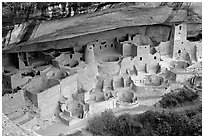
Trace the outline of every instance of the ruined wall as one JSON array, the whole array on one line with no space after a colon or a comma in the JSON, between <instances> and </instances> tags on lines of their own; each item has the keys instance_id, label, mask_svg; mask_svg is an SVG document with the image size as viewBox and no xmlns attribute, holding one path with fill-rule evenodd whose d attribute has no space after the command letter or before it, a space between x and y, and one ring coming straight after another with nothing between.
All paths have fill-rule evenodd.
<instances>
[{"instance_id":1,"label":"ruined wall","mask_svg":"<svg viewBox=\"0 0 204 138\"><path fill-rule=\"evenodd\" d=\"M61 92L61 96L63 96L69 99L72 99L72 95L77 93L77 75L78 77L77 72L76 74L69 76L64 79L60 81Z\"/></svg>"},{"instance_id":2,"label":"ruined wall","mask_svg":"<svg viewBox=\"0 0 204 138\"><path fill-rule=\"evenodd\" d=\"M185 73L178 73L180 74L176 74L176 80L177 82L182 83L188 81L188 79L192 78L193 76L194 78L194 74L190 74L189 72L189 74Z\"/></svg>"},{"instance_id":3,"label":"ruined wall","mask_svg":"<svg viewBox=\"0 0 204 138\"><path fill-rule=\"evenodd\" d=\"M173 56L175 59L182 60L184 59L183 54L184 56L187 52L188 42L184 40L183 41L177 40L175 40L174 43L174 51Z\"/></svg>"},{"instance_id":4,"label":"ruined wall","mask_svg":"<svg viewBox=\"0 0 204 138\"><path fill-rule=\"evenodd\" d=\"M23 86L23 90L24 89L32 93L38 93L43 91L49 88L50 88L55 85L59 84L59 80L49 79L48 79L44 76L36 76L32 78L30 82L29 80L29 83L27 83Z\"/></svg>"},{"instance_id":5,"label":"ruined wall","mask_svg":"<svg viewBox=\"0 0 204 138\"><path fill-rule=\"evenodd\" d=\"M112 81L113 85L113 89L121 88L124 87L123 78L120 76L114 76L113 79L113 83Z\"/></svg>"},{"instance_id":6,"label":"ruined wall","mask_svg":"<svg viewBox=\"0 0 204 138\"><path fill-rule=\"evenodd\" d=\"M152 43L148 36L144 34L144 32L141 34L136 34L133 38L132 40L133 44L141 46L144 45L148 45L152 44Z\"/></svg>"},{"instance_id":7,"label":"ruined wall","mask_svg":"<svg viewBox=\"0 0 204 138\"><path fill-rule=\"evenodd\" d=\"M94 50L94 54L97 56L98 56L105 51L115 51L116 49L115 41L113 37L113 39L107 38L109 39L103 39L103 37L100 37L98 38L103 40L96 40L95 42L91 42L91 43L93 46Z\"/></svg>"},{"instance_id":8,"label":"ruined wall","mask_svg":"<svg viewBox=\"0 0 204 138\"><path fill-rule=\"evenodd\" d=\"M133 44L132 46L132 50L131 53L132 57L138 56L137 55L137 46Z\"/></svg>"},{"instance_id":9,"label":"ruined wall","mask_svg":"<svg viewBox=\"0 0 204 138\"><path fill-rule=\"evenodd\" d=\"M152 74L148 76L144 79L144 84L147 86L160 86L163 82L163 78L154 74Z\"/></svg>"},{"instance_id":10,"label":"ruined wall","mask_svg":"<svg viewBox=\"0 0 204 138\"><path fill-rule=\"evenodd\" d=\"M137 46L137 60L144 63L148 63L149 61L150 47L149 45L145 45L141 46Z\"/></svg>"},{"instance_id":11,"label":"ruined wall","mask_svg":"<svg viewBox=\"0 0 204 138\"><path fill-rule=\"evenodd\" d=\"M11 79L12 89L14 89L18 87L19 86L20 87L28 82L32 77L30 76L22 76L21 73L19 73L11 75Z\"/></svg>"},{"instance_id":12,"label":"ruined wall","mask_svg":"<svg viewBox=\"0 0 204 138\"><path fill-rule=\"evenodd\" d=\"M128 70L133 70L133 66L131 57L124 57L120 63L121 68L120 69L120 74L128 74Z\"/></svg>"},{"instance_id":13,"label":"ruined wall","mask_svg":"<svg viewBox=\"0 0 204 138\"><path fill-rule=\"evenodd\" d=\"M201 42L191 42L187 40L187 28L185 23L175 26L174 31L174 35L173 39L174 43L173 56L175 59L184 60L190 62L195 62L202 58L201 57L201 54L199 54L199 57L197 53L201 53Z\"/></svg>"},{"instance_id":14,"label":"ruined wall","mask_svg":"<svg viewBox=\"0 0 204 138\"><path fill-rule=\"evenodd\" d=\"M52 67L50 67L47 71L45 75L47 79L51 79L60 80L66 77L68 76L66 75L68 75L66 71L58 68Z\"/></svg>"},{"instance_id":15,"label":"ruined wall","mask_svg":"<svg viewBox=\"0 0 204 138\"><path fill-rule=\"evenodd\" d=\"M132 103L133 102L134 94L134 93L129 90L123 89L121 89L121 90L117 92L117 96L118 100L123 102Z\"/></svg>"},{"instance_id":16,"label":"ruined wall","mask_svg":"<svg viewBox=\"0 0 204 138\"><path fill-rule=\"evenodd\" d=\"M199 60L200 59L202 59L201 52L202 54L202 45L201 47L202 43L200 42L190 42L187 40L181 40L183 41L177 40L179 41L174 41L174 50L173 57L180 60L183 60L191 62L195 62Z\"/></svg>"},{"instance_id":17,"label":"ruined wall","mask_svg":"<svg viewBox=\"0 0 204 138\"><path fill-rule=\"evenodd\" d=\"M12 53L8 54L2 54L2 66L5 68L3 69L10 71L8 70L17 69L19 68L18 56L18 53Z\"/></svg>"},{"instance_id":18,"label":"ruined wall","mask_svg":"<svg viewBox=\"0 0 204 138\"><path fill-rule=\"evenodd\" d=\"M77 80L77 84L78 90L83 89L85 91L90 91L95 88L95 86L97 82L97 80L93 70L89 68L90 69L86 68L82 68L82 69L77 70L77 75L78 73Z\"/></svg>"},{"instance_id":19,"label":"ruined wall","mask_svg":"<svg viewBox=\"0 0 204 138\"><path fill-rule=\"evenodd\" d=\"M125 56L131 56L132 54L132 44L129 42L123 42L122 45L122 55Z\"/></svg>"},{"instance_id":20,"label":"ruined wall","mask_svg":"<svg viewBox=\"0 0 204 138\"><path fill-rule=\"evenodd\" d=\"M30 66L28 59L27 52L19 52L18 55L19 65L19 69L22 69Z\"/></svg>"},{"instance_id":21,"label":"ruined wall","mask_svg":"<svg viewBox=\"0 0 204 138\"><path fill-rule=\"evenodd\" d=\"M54 59L55 62L56 60L59 66L59 67L68 66L66 67L71 67L71 68L75 67L80 63L78 62L82 61L83 55L82 53L76 52L74 53L61 53L61 55L60 55Z\"/></svg>"},{"instance_id":22,"label":"ruined wall","mask_svg":"<svg viewBox=\"0 0 204 138\"><path fill-rule=\"evenodd\" d=\"M10 75L5 75L7 74L2 73L2 81L3 79L2 84L2 90L5 89L11 89L12 88L11 79Z\"/></svg>"},{"instance_id":23,"label":"ruined wall","mask_svg":"<svg viewBox=\"0 0 204 138\"><path fill-rule=\"evenodd\" d=\"M10 120L7 116L2 113L2 136L41 136L39 135L34 131L22 126L17 125L17 124Z\"/></svg>"},{"instance_id":24,"label":"ruined wall","mask_svg":"<svg viewBox=\"0 0 204 138\"><path fill-rule=\"evenodd\" d=\"M104 93L99 91L96 92L96 91L92 93L91 92L89 99L89 101L93 101L98 103L99 102L105 101Z\"/></svg>"},{"instance_id":25,"label":"ruined wall","mask_svg":"<svg viewBox=\"0 0 204 138\"><path fill-rule=\"evenodd\" d=\"M192 62L196 62L198 59L196 54L197 50L197 46L199 46L199 42L189 42L187 49L188 53L189 53L190 59ZM200 44L201 44L201 43L200 42ZM201 51L202 51L202 50L201 49Z\"/></svg>"},{"instance_id":26,"label":"ruined wall","mask_svg":"<svg viewBox=\"0 0 204 138\"><path fill-rule=\"evenodd\" d=\"M95 115L99 115L103 112L108 109L114 109L112 108L116 107L116 103L115 99L109 99L111 100L103 101L104 102L91 103L89 106L89 115L87 116L91 117Z\"/></svg>"},{"instance_id":27,"label":"ruined wall","mask_svg":"<svg viewBox=\"0 0 204 138\"><path fill-rule=\"evenodd\" d=\"M118 63L119 62L105 62L107 63L104 62L98 65L98 70L99 74L104 75L109 75L118 74L120 69L120 67Z\"/></svg>"},{"instance_id":28,"label":"ruined wall","mask_svg":"<svg viewBox=\"0 0 204 138\"><path fill-rule=\"evenodd\" d=\"M133 65L135 65L135 66L137 70L137 71L142 72L147 72L147 64L149 63L150 47L149 45L144 45L142 46L137 46L137 56L133 58Z\"/></svg>"},{"instance_id":29,"label":"ruined wall","mask_svg":"<svg viewBox=\"0 0 204 138\"><path fill-rule=\"evenodd\" d=\"M18 91L17 93L11 94L7 94L2 97L2 111L4 114L8 114L16 111L26 106L24 96L24 92L22 91Z\"/></svg>"},{"instance_id":30,"label":"ruined wall","mask_svg":"<svg viewBox=\"0 0 204 138\"><path fill-rule=\"evenodd\" d=\"M171 49L170 45L171 47L170 43L171 45L170 41L166 41L168 42L161 42L157 48L159 53L160 53L161 56L171 56Z\"/></svg>"},{"instance_id":31,"label":"ruined wall","mask_svg":"<svg viewBox=\"0 0 204 138\"><path fill-rule=\"evenodd\" d=\"M41 66L46 65L50 62L52 58L48 55L47 55L40 51L35 51L37 52L28 52L25 54L25 58L24 59L27 59L25 60L24 63L25 63L31 66L33 67L37 67ZM27 60L27 63L26 62L26 60Z\"/></svg>"},{"instance_id":32,"label":"ruined wall","mask_svg":"<svg viewBox=\"0 0 204 138\"><path fill-rule=\"evenodd\" d=\"M31 96L30 98L34 104L35 105L40 109L40 113L41 117L51 117L53 116L55 112L58 107L58 101L60 97L60 85L56 85L40 93L36 93L26 92Z\"/></svg>"},{"instance_id":33,"label":"ruined wall","mask_svg":"<svg viewBox=\"0 0 204 138\"><path fill-rule=\"evenodd\" d=\"M154 53L156 54L151 55L153 54L149 54L149 62L147 64L147 72L152 74L156 74L158 71L160 67L159 63L160 61L160 54L158 53Z\"/></svg>"},{"instance_id":34,"label":"ruined wall","mask_svg":"<svg viewBox=\"0 0 204 138\"><path fill-rule=\"evenodd\" d=\"M196 51L197 61L202 61L202 42L199 42L196 46Z\"/></svg>"}]
</instances>

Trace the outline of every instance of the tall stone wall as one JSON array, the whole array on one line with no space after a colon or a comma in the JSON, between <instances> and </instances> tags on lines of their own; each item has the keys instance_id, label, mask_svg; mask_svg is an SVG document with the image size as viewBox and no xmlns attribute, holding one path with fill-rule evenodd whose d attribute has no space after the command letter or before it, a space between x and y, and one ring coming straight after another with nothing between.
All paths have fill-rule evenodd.
<instances>
[{"instance_id":1,"label":"tall stone wall","mask_svg":"<svg viewBox=\"0 0 204 138\"><path fill-rule=\"evenodd\" d=\"M58 101L60 97L60 85L55 85L57 86L54 86L42 92L37 94L38 102L38 106L40 110L41 117L51 117L53 116L55 112L58 107Z\"/></svg>"},{"instance_id":2,"label":"tall stone wall","mask_svg":"<svg viewBox=\"0 0 204 138\"><path fill-rule=\"evenodd\" d=\"M74 74L65 78L66 79L61 80L60 84L61 90L61 96L63 96L69 99L72 99L72 94L78 93L77 92L77 74L78 73Z\"/></svg>"}]
</instances>

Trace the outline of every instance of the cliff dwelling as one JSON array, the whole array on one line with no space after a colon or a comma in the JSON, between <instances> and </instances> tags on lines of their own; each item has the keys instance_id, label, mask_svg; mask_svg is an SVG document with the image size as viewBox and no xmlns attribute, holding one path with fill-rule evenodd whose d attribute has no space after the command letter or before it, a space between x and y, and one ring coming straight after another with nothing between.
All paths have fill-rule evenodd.
<instances>
[{"instance_id":1,"label":"cliff dwelling","mask_svg":"<svg viewBox=\"0 0 204 138\"><path fill-rule=\"evenodd\" d=\"M22 33L25 28L26 23L16 27L11 34L8 33L13 40L3 47L3 55L2 57L3 71L2 111L8 118L16 123L40 133L43 125L36 127L41 122L49 120L56 120L68 126L72 126L78 122L94 117L109 109L132 109L140 105L147 106L152 105L159 101L162 95L169 92L171 83L181 85L186 81L196 75L202 79L202 39L196 40L189 39L190 34L188 28L189 24L184 20L187 16L186 10L183 9L175 13L171 19L166 19L172 9L168 7L158 7L148 8L145 10L130 6L130 11L125 8L121 11L109 9L106 14L102 11L86 15L77 16L72 18L46 21L40 23L35 26L29 38L21 37L25 42L18 41L17 37L11 35L17 31ZM121 15L123 11L125 14L121 21L113 16ZM113 21L105 22L113 17ZM99 14L104 14L101 16L95 17ZM148 15L148 17L142 15L144 14Z\"/></svg>"}]
</instances>

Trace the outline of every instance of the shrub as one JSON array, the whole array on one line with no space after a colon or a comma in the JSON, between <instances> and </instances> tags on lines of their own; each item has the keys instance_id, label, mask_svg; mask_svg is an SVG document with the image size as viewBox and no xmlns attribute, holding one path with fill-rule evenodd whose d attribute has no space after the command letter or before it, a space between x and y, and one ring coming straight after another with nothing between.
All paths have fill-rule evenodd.
<instances>
[{"instance_id":1,"label":"shrub","mask_svg":"<svg viewBox=\"0 0 204 138\"><path fill-rule=\"evenodd\" d=\"M200 107L197 108L193 109L191 109L185 113L185 111L181 112L160 112L148 111L142 114L132 116L134 115L125 114L118 117L115 117L112 112L106 112L101 115L103 116L99 116L89 121L89 131L91 131L94 135L113 136L152 136L156 135L161 136L179 136L202 135L202 110L200 113ZM191 111L191 115L189 114Z\"/></svg>"},{"instance_id":2,"label":"shrub","mask_svg":"<svg viewBox=\"0 0 204 138\"><path fill-rule=\"evenodd\" d=\"M159 102L161 107L164 108L169 108L181 106L182 104L186 104L184 103L195 101L193 100L197 99L198 95L197 93L191 91L191 90L184 88L180 89L179 90L179 91L166 94L165 94Z\"/></svg>"},{"instance_id":3,"label":"shrub","mask_svg":"<svg viewBox=\"0 0 204 138\"><path fill-rule=\"evenodd\" d=\"M97 116L90 120L89 121L89 125L88 130L92 132L94 136L95 135L110 135L110 133L109 132L113 130L115 128L114 124L115 126L115 117L113 113L114 112L109 111L105 111L101 116Z\"/></svg>"}]
</instances>

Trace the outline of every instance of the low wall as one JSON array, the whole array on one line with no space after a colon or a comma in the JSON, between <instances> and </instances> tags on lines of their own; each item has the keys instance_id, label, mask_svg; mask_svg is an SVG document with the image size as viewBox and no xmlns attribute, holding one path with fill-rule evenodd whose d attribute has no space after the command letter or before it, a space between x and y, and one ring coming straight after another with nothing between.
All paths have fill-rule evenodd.
<instances>
[{"instance_id":1,"label":"low wall","mask_svg":"<svg viewBox=\"0 0 204 138\"><path fill-rule=\"evenodd\" d=\"M176 77L176 81L181 83L184 82L188 81L188 79L191 79L189 78L194 77L194 74L187 74L183 73L185 74L177 74Z\"/></svg>"},{"instance_id":2,"label":"low wall","mask_svg":"<svg viewBox=\"0 0 204 138\"><path fill-rule=\"evenodd\" d=\"M18 88L17 87L17 86L21 87L19 86L26 84L29 80L30 79L33 77L27 76L23 77L23 75L22 77L20 73L17 74L11 75L11 83L12 89Z\"/></svg>"},{"instance_id":3,"label":"low wall","mask_svg":"<svg viewBox=\"0 0 204 138\"><path fill-rule=\"evenodd\" d=\"M119 73L120 67L119 63L118 65L118 60L117 62L103 62L98 66L98 70L99 74L104 75L111 75Z\"/></svg>"},{"instance_id":4,"label":"low wall","mask_svg":"<svg viewBox=\"0 0 204 138\"><path fill-rule=\"evenodd\" d=\"M22 91L17 91L19 92L12 94L7 95L9 94L7 94L2 97L2 111L4 114L8 114L18 110L19 109L20 109L26 106L24 96L24 92Z\"/></svg>"},{"instance_id":5,"label":"low wall","mask_svg":"<svg viewBox=\"0 0 204 138\"><path fill-rule=\"evenodd\" d=\"M98 115L102 113L103 112L108 109L112 109L116 107L116 99L111 99L106 101L100 102L96 102L89 104L89 114L88 112L89 116L91 116Z\"/></svg>"}]
</instances>

